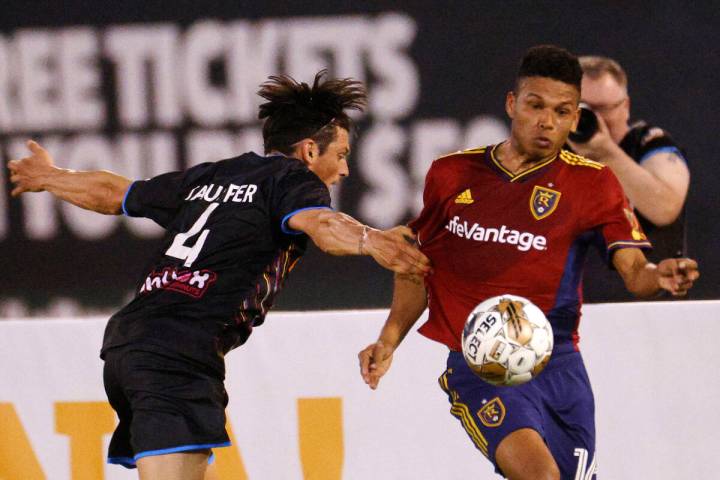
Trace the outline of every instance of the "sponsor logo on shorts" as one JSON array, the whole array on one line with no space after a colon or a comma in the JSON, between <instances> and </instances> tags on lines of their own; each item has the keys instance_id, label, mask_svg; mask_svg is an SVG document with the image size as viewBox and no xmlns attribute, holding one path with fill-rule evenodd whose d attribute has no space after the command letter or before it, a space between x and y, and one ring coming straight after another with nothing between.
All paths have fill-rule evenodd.
<instances>
[{"instance_id":1,"label":"sponsor logo on shorts","mask_svg":"<svg viewBox=\"0 0 720 480\"><path fill-rule=\"evenodd\" d=\"M483 400L484 405L477 413L481 423L487 427L497 427L502 424L506 414L506 410L504 405L499 397L495 397L489 401Z\"/></svg>"},{"instance_id":2,"label":"sponsor logo on shorts","mask_svg":"<svg viewBox=\"0 0 720 480\"><path fill-rule=\"evenodd\" d=\"M469 224L466 220L461 220L459 216L454 216L448 223L445 228L453 234L466 239L481 242L488 242L513 245L520 251L526 252L532 249L543 251L547 249L547 238L541 235L536 235L530 232L521 232L502 225L498 228L490 227L483 227L477 223Z\"/></svg>"},{"instance_id":3,"label":"sponsor logo on shorts","mask_svg":"<svg viewBox=\"0 0 720 480\"><path fill-rule=\"evenodd\" d=\"M555 211L562 193L548 188L535 185L530 200L530 209L532 214L537 221L545 218Z\"/></svg>"}]
</instances>

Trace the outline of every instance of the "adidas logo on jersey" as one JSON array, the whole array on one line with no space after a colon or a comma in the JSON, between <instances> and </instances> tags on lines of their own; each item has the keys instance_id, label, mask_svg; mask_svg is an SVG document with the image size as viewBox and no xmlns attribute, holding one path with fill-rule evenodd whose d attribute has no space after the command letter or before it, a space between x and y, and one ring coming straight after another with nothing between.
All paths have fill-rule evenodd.
<instances>
[{"instance_id":1,"label":"adidas logo on jersey","mask_svg":"<svg viewBox=\"0 0 720 480\"><path fill-rule=\"evenodd\" d=\"M455 203L460 204L470 204L474 203L470 189L467 189L461 193L456 197L455 202Z\"/></svg>"},{"instance_id":2,"label":"adidas logo on jersey","mask_svg":"<svg viewBox=\"0 0 720 480\"><path fill-rule=\"evenodd\" d=\"M498 228L484 227L476 223L470 224L466 221L461 221L459 216L454 216L449 222L445 228L458 237L481 242L488 242L515 245L518 250L525 252L530 250L531 248L539 251L543 251L547 249L547 241L546 237L528 232L520 232L503 225Z\"/></svg>"}]
</instances>

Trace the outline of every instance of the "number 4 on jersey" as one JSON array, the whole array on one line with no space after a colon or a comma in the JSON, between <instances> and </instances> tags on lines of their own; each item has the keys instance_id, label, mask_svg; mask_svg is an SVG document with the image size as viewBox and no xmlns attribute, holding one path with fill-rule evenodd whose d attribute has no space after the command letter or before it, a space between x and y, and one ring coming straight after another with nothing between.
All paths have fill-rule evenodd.
<instances>
[{"instance_id":1,"label":"number 4 on jersey","mask_svg":"<svg viewBox=\"0 0 720 480\"><path fill-rule=\"evenodd\" d=\"M185 267L190 267L197 258L210 231L208 228L200 232L207 221L210 215L219 205L218 203L211 203L187 232L177 234L165 254L185 261L184 264ZM197 234L201 234L192 246L186 246L184 243Z\"/></svg>"}]
</instances>

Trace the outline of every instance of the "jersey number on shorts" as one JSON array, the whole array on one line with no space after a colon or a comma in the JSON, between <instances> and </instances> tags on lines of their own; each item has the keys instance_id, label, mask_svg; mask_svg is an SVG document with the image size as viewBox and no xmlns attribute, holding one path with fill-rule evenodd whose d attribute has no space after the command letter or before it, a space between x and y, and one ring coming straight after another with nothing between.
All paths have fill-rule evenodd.
<instances>
[{"instance_id":1,"label":"jersey number on shorts","mask_svg":"<svg viewBox=\"0 0 720 480\"><path fill-rule=\"evenodd\" d=\"M187 232L177 234L165 254L185 261L184 264L185 267L190 267L197 258L210 231L209 229L202 230L210 215L219 205L218 203L211 203ZM200 235L192 246L185 246L186 241L198 234Z\"/></svg>"},{"instance_id":2,"label":"jersey number on shorts","mask_svg":"<svg viewBox=\"0 0 720 480\"><path fill-rule=\"evenodd\" d=\"M589 466L587 464L589 454L588 450L581 448L574 448L574 456L578 457L578 464L574 480L592 480L595 476L597 472L597 463L595 455L593 454L592 460Z\"/></svg>"}]
</instances>

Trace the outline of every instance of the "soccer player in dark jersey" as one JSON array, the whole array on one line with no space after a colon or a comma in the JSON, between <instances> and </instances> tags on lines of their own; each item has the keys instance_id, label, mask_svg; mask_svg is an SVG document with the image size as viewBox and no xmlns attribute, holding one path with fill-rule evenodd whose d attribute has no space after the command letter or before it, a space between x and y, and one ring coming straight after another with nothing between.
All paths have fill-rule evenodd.
<instances>
[{"instance_id":1,"label":"soccer player in dark jersey","mask_svg":"<svg viewBox=\"0 0 720 480\"><path fill-rule=\"evenodd\" d=\"M424 278L397 273L392 308L378 340L359 353L361 376L374 389L391 364L393 352L428 305L430 314L420 333L449 347L446 372L439 378L451 404L451 411L461 422L474 444L495 466L498 472L510 479L593 479L596 470L593 396L578 346L582 265L588 247L597 237L606 245L614 265L630 291L642 297L663 289L682 296L698 276L696 261L689 259L664 259L658 265L647 262L642 250L650 245L634 219L618 181L609 168L561 149L578 119L582 70L575 56L556 46L540 46L530 49L522 60L514 90L506 95L506 111L511 119L511 137L502 143L448 155L435 160L426 177L423 212L411 224L423 252L432 260L434 273ZM460 344L464 322L473 308L487 298L508 293L527 297L544 311L553 326L555 343L552 358L542 374L526 384L512 387L494 386L474 375L464 360Z\"/></svg>"},{"instance_id":2,"label":"soccer player in dark jersey","mask_svg":"<svg viewBox=\"0 0 720 480\"><path fill-rule=\"evenodd\" d=\"M653 245L653 250L647 255L650 260L655 262L667 257L681 257L686 254L685 235L685 205L690 179L690 174L685 156L681 148L664 129L641 120L630 122L631 100L628 91L628 79L624 70L614 59L598 56L583 56L578 59L583 69L582 94L581 99L596 115L598 127L596 132L584 142L568 142L574 152L602 163L611 168L618 178L637 216L639 223ZM623 288L622 282L608 270L598 256L593 255L589 259L584 276L584 299L590 302L626 301L633 299Z\"/></svg>"},{"instance_id":3,"label":"soccer player in dark jersey","mask_svg":"<svg viewBox=\"0 0 720 480\"><path fill-rule=\"evenodd\" d=\"M104 385L110 402L120 419L109 446L109 462L137 468L142 479L202 479L212 448L230 445L225 425L224 355L245 342L255 326L261 325L286 277L304 251L308 237L323 251L337 255L371 255L380 265L400 273L422 275L429 270L427 258L408 242L413 233L407 227L378 231L330 208L329 186L348 174L349 136L351 121L345 110L363 108L366 92L360 83L350 79L324 79L320 71L311 87L286 76L275 76L262 85L258 94L268 101L260 106L265 155L250 153L135 182L110 172L78 172L56 168L52 158L37 142L27 142L32 156L9 162L14 196L29 191L48 191L63 200L96 212L150 218L167 230L160 251L138 285L135 298L108 321L100 356L105 360Z\"/></svg>"}]
</instances>

